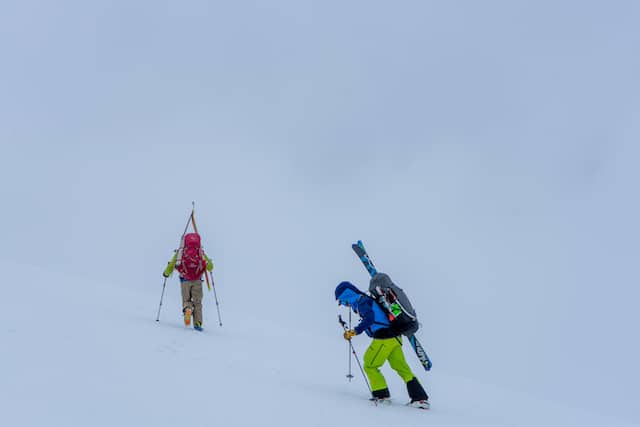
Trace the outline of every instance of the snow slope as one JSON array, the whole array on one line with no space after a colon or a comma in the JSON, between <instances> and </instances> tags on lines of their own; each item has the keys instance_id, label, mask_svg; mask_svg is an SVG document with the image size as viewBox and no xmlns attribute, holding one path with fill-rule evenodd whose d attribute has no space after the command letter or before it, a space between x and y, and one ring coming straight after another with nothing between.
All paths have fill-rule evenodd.
<instances>
[{"instance_id":1,"label":"snow slope","mask_svg":"<svg viewBox=\"0 0 640 427\"><path fill-rule=\"evenodd\" d=\"M0 3L0 149L0 272L0 425L50 426L201 423L304 425L386 421L397 416L438 425L639 425L637 386L640 381L639 302L640 206L637 195L640 176L639 1L461 0L457 2L296 0L212 2L208 1L26 1ZM434 402L427 414L399 408L368 408L363 380L346 383L347 350L337 323L333 289L343 279L364 286L367 276L349 247L362 238L377 265L407 291L422 321L421 339L434 362L433 372L419 374ZM205 297L206 334L197 335L181 327L176 279L169 282L161 322L155 323L162 269L175 247L193 200L204 245L214 260L224 326L217 328L211 293ZM404 402L403 387L390 372L388 376L396 401ZM368 341L359 337L355 342L361 355Z\"/></svg>"},{"instance_id":2,"label":"snow slope","mask_svg":"<svg viewBox=\"0 0 640 427\"><path fill-rule=\"evenodd\" d=\"M403 385L384 367L396 403L390 407L374 407L366 400L368 393L355 364L353 383L346 381L347 353L337 323L308 316L296 322L285 323L231 308L222 301L223 328L218 327L212 293L205 295L205 332L199 333L184 327L179 316L179 300L175 277L168 285L160 323L155 322L155 303L159 297L160 285L142 292L127 288L125 284L52 274L23 265L11 264L3 267L15 275L15 286L6 286L0 307L2 351L0 401L3 425L38 426L189 425L204 426L222 423L229 426L275 425L284 426L320 426L357 423L364 425L384 425L388 423L415 425L426 423L442 426L523 426L556 425L597 426L607 425L630 426L634 424L599 415L594 411L573 408L467 378L447 375L438 369L439 359L432 373L421 372L415 357L405 345L410 363L432 396L433 410L423 411L403 407L406 397ZM325 334L309 334L307 326L321 323L327 330ZM368 340L360 337L354 342L361 355ZM30 272L29 284L16 279L25 268ZM229 295L228 284L219 283L220 293ZM332 298L327 294L325 304L332 307Z\"/></svg>"}]
</instances>

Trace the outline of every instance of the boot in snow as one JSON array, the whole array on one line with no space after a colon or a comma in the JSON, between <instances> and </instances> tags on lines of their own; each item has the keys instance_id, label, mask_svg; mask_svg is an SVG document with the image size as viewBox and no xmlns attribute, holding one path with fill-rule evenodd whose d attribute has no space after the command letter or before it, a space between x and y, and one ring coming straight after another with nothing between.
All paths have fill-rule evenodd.
<instances>
[{"instance_id":1,"label":"boot in snow","mask_svg":"<svg viewBox=\"0 0 640 427\"><path fill-rule=\"evenodd\" d=\"M383 397L381 398L373 397L369 399L371 402L377 406L378 405L383 405L388 406L386 405L391 405L391 398L389 397Z\"/></svg>"},{"instance_id":2,"label":"boot in snow","mask_svg":"<svg viewBox=\"0 0 640 427\"><path fill-rule=\"evenodd\" d=\"M428 401L426 400L413 400L406 404L407 405L415 408L427 410L430 409L430 405Z\"/></svg>"}]
</instances>

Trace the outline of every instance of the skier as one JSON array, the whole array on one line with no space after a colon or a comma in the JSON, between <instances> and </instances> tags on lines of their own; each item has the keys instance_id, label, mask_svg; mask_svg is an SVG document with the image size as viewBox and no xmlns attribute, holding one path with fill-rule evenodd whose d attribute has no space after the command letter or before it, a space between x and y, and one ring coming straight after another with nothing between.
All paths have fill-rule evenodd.
<instances>
[{"instance_id":1,"label":"skier","mask_svg":"<svg viewBox=\"0 0 640 427\"><path fill-rule=\"evenodd\" d=\"M210 258L206 255L201 247L201 240L199 234L195 233L189 233L184 235L182 240L180 249L172 257L163 273L164 278L168 278L174 269L178 271L181 284L181 289L183 312L185 326L190 326L192 313L194 318L194 329L202 332L202 299L203 295L202 276L205 272L205 268L210 273L213 269L213 263Z\"/></svg>"},{"instance_id":2,"label":"skier","mask_svg":"<svg viewBox=\"0 0 640 427\"><path fill-rule=\"evenodd\" d=\"M355 328L344 331L344 338L348 340L364 332L373 339L364 356L364 369L371 385L372 395L372 400L378 402L390 401L390 393L385 379L379 368L387 361L404 381L411 401L407 405L423 409L429 409L428 395L407 364L402 349L402 335L393 329L387 315L377 302L349 282L340 282L335 291L335 297L339 304L349 307L362 318L360 322Z\"/></svg>"}]
</instances>

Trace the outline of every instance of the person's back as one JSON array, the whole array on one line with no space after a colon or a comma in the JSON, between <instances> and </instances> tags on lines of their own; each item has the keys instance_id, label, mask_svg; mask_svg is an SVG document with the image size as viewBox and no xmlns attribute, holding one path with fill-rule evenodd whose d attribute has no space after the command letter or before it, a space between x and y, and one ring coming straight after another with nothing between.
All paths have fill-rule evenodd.
<instances>
[{"instance_id":1,"label":"person's back","mask_svg":"<svg viewBox=\"0 0 640 427\"><path fill-rule=\"evenodd\" d=\"M419 329L419 323L417 319L417 314L405 292L393 282L389 276L385 273L377 272L371 279L369 285L369 291L371 295L384 309L388 313L389 317L392 322L392 327L400 334L410 337Z\"/></svg>"},{"instance_id":2,"label":"person's back","mask_svg":"<svg viewBox=\"0 0 640 427\"><path fill-rule=\"evenodd\" d=\"M179 272L181 277L185 280L201 280L203 274L207 265L201 245L200 235L194 233L185 235L183 248L179 252L177 259L176 268Z\"/></svg>"}]
</instances>

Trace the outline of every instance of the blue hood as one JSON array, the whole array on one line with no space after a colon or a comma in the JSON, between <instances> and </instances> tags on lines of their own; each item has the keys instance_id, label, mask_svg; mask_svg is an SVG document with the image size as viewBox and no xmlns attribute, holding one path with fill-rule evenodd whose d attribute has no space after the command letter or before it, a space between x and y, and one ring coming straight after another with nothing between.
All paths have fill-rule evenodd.
<instances>
[{"instance_id":1,"label":"blue hood","mask_svg":"<svg viewBox=\"0 0 640 427\"><path fill-rule=\"evenodd\" d=\"M350 282L344 281L339 284L336 288L335 293L336 300L339 300L340 304L348 303L349 305L354 306L357 300L364 294L356 287Z\"/></svg>"}]
</instances>

